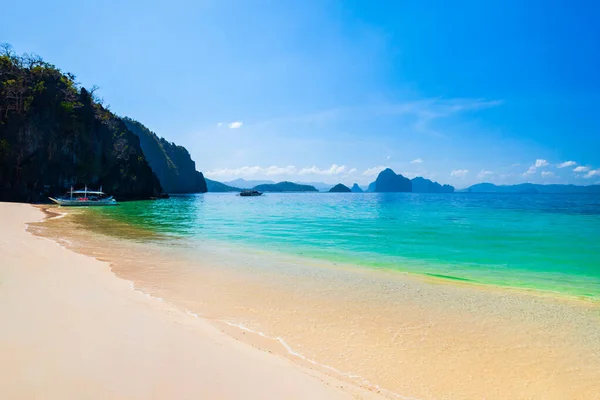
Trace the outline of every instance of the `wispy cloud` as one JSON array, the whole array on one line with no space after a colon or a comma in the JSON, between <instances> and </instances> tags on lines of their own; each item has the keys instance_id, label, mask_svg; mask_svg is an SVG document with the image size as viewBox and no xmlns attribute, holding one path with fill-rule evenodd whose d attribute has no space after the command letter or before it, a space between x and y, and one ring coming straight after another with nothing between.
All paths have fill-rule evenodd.
<instances>
[{"instance_id":1,"label":"wispy cloud","mask_svg":"<svg viewBox=\"0 0 600 400\"><path fill-rule=\"evenodd\" d=\"M541 174L541 176L545 178L552 177L555 175L553 172L549 171L542 171Z\"/></svg>"},{"instance_id":2,"label":"wispy cloud","mask_svg":"<svg viewBox=\"0 0 600 400\"><path fill-rule=\"evenodd\" d=\"M466 169L458 169L460 170L455 170L451 171L450 175L454 177L462 178L466 177L469 171Z\"/></svg>"},{"instance_id":3,"label":"wispy cloud","mask_svg":"<svg viewBox=\"0 0 600 400\"><path fill-rule=\"evenodd\" d=\"M391 155L387 155L389 156L386 156L386 160L390 160L392 156Z\"/></svg>"},{"instance_id":4,"label":"wispy cloud","mask_svg":"<svg viewBox=\"0 0 600 400\"><path fill-rule=\"evenodd\" d=\"M535 174L536 170L536 169L535 165L533 165L529 167L527 171L526 171L521 175L526 176L530 175Z\"/></svg>"},{"instance_id":5,"label":"wispy cloud","mask_svg":"<svg viewBox=\"0 0 600 400\"><path fill-rule=\"evenodd\" d=\"M492 171L482 170L478 173L477 178L481 179L485 179L490 176L494 174Z\"/></svg>"},{"instance_id":6,"label":"wispy cloud","mask_svg":"<svg viewBox=\"0 0 600 400\"><path fill-rule=\"evenodd\" d=\"M218 122L217 125L218 129L219 128L223 126L223 123L222 122Z\"/></svg>"},{"instance_id":7,"label":"wispy cloud","mask_svg":"<svg viewBox=\"0 0 600 400\"><path fill-rule=\"evenodd\" d=\"M511 165L513 166L511 167L518 167L522 165L520 163L516 163Z\"/></svg>"},{"instance_id":8,"label":"wispy cloud","mask_svg":"<svg viewBox=\"0 0 600 400\"><path fill-rule=\"evenodd\" d=\"M536 159L535 163L528 168L528 170L523 173L522 176L526 177L527 176L535 174L537 170L537 168L545 167L549 165L548 161L544 159Z\"/></svg>"},{"instance_id":9,"label":"wispy cloud","mask_svg":"<svg viewBox=\"0 0 600 400\"><path fill-rule=\"evenodd\" d=\"M590 170L590 168L585 166L579 166L575 168L572 170L575 172L586 172Z\"/></svg>"},{"instance_id":10,"label":"wispy cloud","mask_svg":"<svg viewBox=\"0 0 600 400\"><path fill-rule=\"evenodd\" d=\"M315 166L308 168L303 168L299 171L299 175L311 175L309 174L318 175L339 175L347 171L347 167L344 165L340 165L334 164L328 169L321 169Z\"/></svg>"},{"instance_id":11,"label":"wispy cloud","mask_svg":"<svg viewBox=\"0 0 600 400\"><path fill-rule=\"evenodd\" d=\"M243 126L243 122L239 121L235 121L228 124L228 127L231 129L237 129Z\"/></svg>"},{"instance_id":12,"label":"wispy cloud","mask_svg":"<svg viewBox=\"0 0 600 400\"><path fill-rule=\"evenodd\" d=\"M561 163L557 164L557 167L560 168L564 168L576 165L577 163L574 161L568 161Z\"/></svg>"},{"instance_id":13,"label":"wispy cloud","mask_svg":"<svg viewBox=\"0 0 600 400\"><path fill-rule=\"evenodd\" d=\"M412 123L413 129L417 132L429 134L440 137L445 137L442 133L438 132L431 128L431 123L436 120L453 116L461 113L480 110L499 106L504 102L497 100L473 99L456 98L452 99L436 98L428 98L430 99L410 100L394 103L373 104L354 106L340 107L297 116L288 116L272 118L252 125L254 126L308 124L321 124L335 121L369 117L392 115L400 116L401 115L412 116L416 119Z\"/></svg>"},{"instance_id":14,"label":"wispy cloud","mask_svg":"<svg viewBox=\"0 0 600 400\"><path fill-rule=\"evenodd\" d=\"M600 169L594 169L596 170L591 170L583 177L587 179L597 176L600 176Z\"/></svg>"},{"instance_id":15,"label":"wispy cloud","mask_svg":"<svg viewBox=\"0 0 600 400\"><path fill-rule=\"evenodd\" d=\"M369 168L365 170L362 174L364 176L374 176L379 174L379 173L387 168L389 168L385 166L374 166L376 167Z\"/></svg>"},{"instance_id":16,"label":"wispy cloud","mask_svg":"<svg viewBox=\"0 0 600 400\"><path fill-rule=\"evenodd\" d=\"M424 161L420 158L418 158L416 159L411 161L411 163L416 164L424 163L422 162Z\"/></svg>"}]
</instances>

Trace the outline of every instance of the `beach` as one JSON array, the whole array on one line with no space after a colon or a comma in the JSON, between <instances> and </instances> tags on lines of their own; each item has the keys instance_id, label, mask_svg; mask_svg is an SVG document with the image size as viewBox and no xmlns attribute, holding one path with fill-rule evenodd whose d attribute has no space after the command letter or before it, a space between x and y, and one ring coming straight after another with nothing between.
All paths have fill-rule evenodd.
<instances>
[{"instance_id":1,"label":"beach","mask_svg":"<svg viewBox=\"0 0 600 400\"><path fill-rule=\"evenodd\" d=\"M597 302L553 293L487 285L327 262L204 239L202 243L148 229L144 225L107 217L109 209L97 210L21 205L2 203L2 274L0 278L0 319L11 322L0 333L0 350L11 355L0 390L8 390L8 398L29 398L36 394L58 398L198 398L254 398L373 398L404 399L592 399L600 390L600 308ZM166 207L169 203L144 203L145 210L153 206ZM136 204L121 205L121 211Z\"/></svg>"},{"instance_id":2,"label":"beach","mask_svg":"<svg viewBox=\"0 0 600 400\"><path fill-rule=\"evenodd\" d=\"M42 220L43 212L27 204L0 203L0 353L3 361L0 370L0 399L199 399L265 399L270 398L301 399L328 399L379 398L375 394L243 343L223 333L212 325L177 308L131 289L131 283L116 277L106 263L66 250L50 240L37 237L26 231L26 223Z\"/></svg>"}]
</instances>

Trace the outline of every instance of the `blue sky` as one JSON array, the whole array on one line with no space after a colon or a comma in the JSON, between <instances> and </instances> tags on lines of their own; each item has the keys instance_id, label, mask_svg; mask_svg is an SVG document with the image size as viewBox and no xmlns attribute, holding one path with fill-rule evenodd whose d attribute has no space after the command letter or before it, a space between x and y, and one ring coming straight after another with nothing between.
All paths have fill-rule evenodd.
<instances>
[{"instance_id":1,"label":"blue sky","mask_svg":"<svg viewBox=\"0 0 600 400\"><path fill-rule=\"evenodd\" d=\"M420 175L460 187L481 181L500 183L600 183L600 26L600 4L590 1L360 1L356 0L250 1L215 0L195 1L44 1L16 2L3 9L0 40L11 44L18 53L31 52L76 75L83 86L99 85L100 94L115 113L136 118L158 134L187 147L200 170L220 181L234 178L369 183L384 166L409 176Z\"/></svg>"}]
</instances>

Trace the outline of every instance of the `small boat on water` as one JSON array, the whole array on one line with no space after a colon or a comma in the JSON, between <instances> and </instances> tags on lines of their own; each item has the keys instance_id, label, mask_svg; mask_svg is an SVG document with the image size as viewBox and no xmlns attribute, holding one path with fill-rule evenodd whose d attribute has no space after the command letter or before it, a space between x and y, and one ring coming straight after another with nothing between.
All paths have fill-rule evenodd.
<instances>
[{"instance_id":1,"label":"small boat on water","mask_svg":"<svg viewBox=\"0 0 600 400\"><path fill-rule=\"evenodd\" d=\"M102 188L98 191L87 190L87 185L84 190L73 190L73 188L62 196L54 198L49 196L49 199L61 206L94 206L117 205L118 203L113 197L102 192Z\"/></svg>"},{"instance_id":2,"label":"small boat on water","mask_svg":"<svg viewBox=\"0 0 600 400\"><path fill-rule=\"evenodd\" d=\"M254 190L242 190L239 195L245 197L256 196L260 196L264 193Z\"/></svg>"}]
</instances>

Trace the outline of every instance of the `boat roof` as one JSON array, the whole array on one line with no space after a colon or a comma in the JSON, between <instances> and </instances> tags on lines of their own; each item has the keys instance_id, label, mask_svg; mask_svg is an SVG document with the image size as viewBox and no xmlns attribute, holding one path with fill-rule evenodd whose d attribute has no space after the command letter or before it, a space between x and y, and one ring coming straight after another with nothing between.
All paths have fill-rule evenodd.
<instances>
[{"instance_id":1,"label":"boat roof","mask_svg":"<svg viewBox=\"0 0 600 400\"><path fill-rule=\"evenodd\" d=\"M104 192L100 191L82 190L73 190L72 193L74 194L105 194ZM69 192L67 193L71 193L72 192Z\"/></svg>"}]
</instances>

